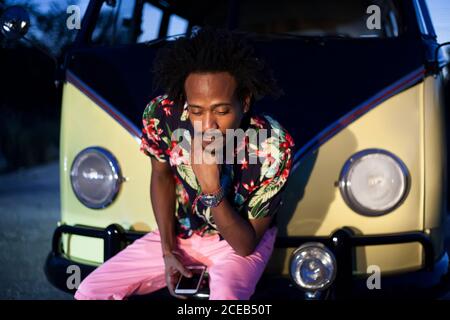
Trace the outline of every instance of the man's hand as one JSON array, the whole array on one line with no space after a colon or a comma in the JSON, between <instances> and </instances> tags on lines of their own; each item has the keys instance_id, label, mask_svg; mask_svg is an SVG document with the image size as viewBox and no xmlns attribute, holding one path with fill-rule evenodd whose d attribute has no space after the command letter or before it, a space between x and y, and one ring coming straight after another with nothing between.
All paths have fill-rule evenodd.
<instances>
[{"instance_id":1,"label":"man's hand","mask_svg":"<svg viewBox=\"0 0 450 320\"><path fill-rule=\"evenodd\" d=\"M191 165L195 175L200 185L202 193L212 193L217 191L220 187L220 173L219 166L216 162L216 159L214 155L201 147L201 143L197 143L196 139L202 139L199 137L195 137L191 147Z\"/></svg>"},{"instance_id":2,"label":"man's hand","mask_svg":"<svg viewBox=\"0 0 450 320\"><path fill-rule=\"evenodd\" d=\"M166 281L170 294L177 298L184 299L188 298L186 296L180 295L175 294L175 287L178 281L180 276L182 275L186 277L192 277L191 271L184 267L184 265L180 262L181 254L177 253L176 251L172 251L172 253L167 254L164 256L165 268Z\"/></svg>"}]
</instances>

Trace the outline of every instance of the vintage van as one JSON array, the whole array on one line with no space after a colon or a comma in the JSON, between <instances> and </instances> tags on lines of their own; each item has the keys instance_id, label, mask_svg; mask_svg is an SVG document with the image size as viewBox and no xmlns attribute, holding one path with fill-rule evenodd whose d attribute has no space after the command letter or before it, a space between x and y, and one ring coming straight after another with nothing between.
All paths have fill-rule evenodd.
<instances>
[{"instance_id":1,"label":"vintage van","mask_svg":"<svg viewBox=\"0 0 450 320\"><path fill-rule=\"evenodd\" d=\"M254 297L321 298L352 296L356 293L376 294L421 292L446 283L449 262L445 246L447 155L444 87L448 92L445 50L439 44L424 0L292 1L197 1L143 0L117 1L91 0L85 13L76 40L62 65L63 85L60 148L61 221L54 231L52 247L45 265L47 280L62 290L74 292L67 284L69 266L79 266L83 278L99 265L145 233L157 228L149 196L151 165L148 158L139 151L142 113L146 104L159 93L151 90L151 66L156 50L176 36L188 35L205 24L226 27L248 34L256 49L273 68L285 95L277 100L264 99L256 102L254 108L275 116L292 134L296 143L294 165L277 222L279 231L275 250Z\"/></svg>"}]
</instances>

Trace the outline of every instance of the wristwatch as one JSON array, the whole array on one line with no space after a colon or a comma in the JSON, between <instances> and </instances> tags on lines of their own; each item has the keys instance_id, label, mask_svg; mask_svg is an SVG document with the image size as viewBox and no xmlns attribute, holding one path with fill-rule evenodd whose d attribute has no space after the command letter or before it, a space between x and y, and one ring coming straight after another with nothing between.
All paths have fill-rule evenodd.
<instances>
[{"instance_id":1,"label":"wristwatch","mask_svg":"<svg viewBox=\"0 0 450 320\"><path fill-rule=\"evenodd\" d=\"M197 196L197 200L199 200L207 207L217 207L229 191L231 183L230 177L231 173L230 172L232 169L231 165L224 165L224 170L228 173L221 176L220 183L220 189L213 193L201 193ZM193 202L196 203L196 201Z\"/></svg>"},{"instance_id":2,"label":"wristwatch","mask_svg":"<svg viewBox=\"0 0 450 320\"><path fill-rule=\"evenodd\" d=\"M216 192L212 193L205 194L205 193L200 194L199 199L206 207L217 207L223 199L225 194L224 190L221 186Z\"/></svg>"}]
</instances>

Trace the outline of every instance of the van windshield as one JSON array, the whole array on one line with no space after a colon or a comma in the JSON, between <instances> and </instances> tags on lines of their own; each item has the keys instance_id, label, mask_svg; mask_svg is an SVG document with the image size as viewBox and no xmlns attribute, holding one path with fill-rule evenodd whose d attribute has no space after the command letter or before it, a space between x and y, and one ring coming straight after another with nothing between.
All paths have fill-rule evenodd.
<instances>
[{"instance_id":1,"label":"van windshield","mask_svg":"<svg viewBox=\"0 0 450 320\"><path fill-rule=\"evenodd\" d=\"M113 7L103 4L100 13L91 41L96 44L129 44L149 41L182 34L190 33L193 28L208 25L220 27L230 26L241 31L262 34L272 34L294 36L300 36L354 38L390 38L399 36L402 32L402 22L401 11L398 6L399 1L389 0L288 0L269 1L249 0L203 0L181 1L167 0L167 6L162 6L157 0L128 0L119 2Z\"/></svg>"},{"instance_id":2,"label":"van windshield","mask_svg":"<svg viewBox=\"0 0 450 320\"><path fill-rule=\"evenodd\" d=\"M238 26L240 30L261 33L277 33L304 36L331 36L357 38L366 37L384 38L389 37L397 37L401 32L401 26L398 8L394 5L394 1L388 0L307 0L303 1L293 0L261 1L255 0L239 1L239 9Z\"/></svg>"}]
</instances>

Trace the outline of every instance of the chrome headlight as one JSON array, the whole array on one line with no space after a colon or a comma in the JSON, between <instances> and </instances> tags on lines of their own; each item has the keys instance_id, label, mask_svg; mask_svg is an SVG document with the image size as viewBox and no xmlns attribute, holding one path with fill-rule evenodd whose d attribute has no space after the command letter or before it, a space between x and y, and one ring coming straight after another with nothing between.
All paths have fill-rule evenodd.
<instances>
[{"instance_id":1,"label":"chrome headlight","mask_svg":"<svg viewBox=\"0 0 450 320\"><path fill-rule=\"evenodd\" d=\"M322 291L329 287L334 281L336 274L336 261L332 252L320 243L310 242L302 245L293 252L290 263L290 273L291 277L294 281L301 289L309 291Z\"/></svg>"},{"instance_id":2,"label":"chrome headlight","mask_svg":"<svg viewBox=\"0 0 450 320\"><path fill-rule=\"evenodd\" d=\"M90 147L82 151L76 156L71 169L70 175L72 188L79 201L90 208L96 209L105 208L113 201L119 190L123 179L121 173L120 167L112 154L108 151L102 148L96 147Z\"/></svg>"},{"instance_id":3,"label":"chrome headlight","mask_svg":"<svg viewBox=\"0 0 450 320\"><path fill-rule=\"evenodd\" d=\"M347 205L355 211L364 215L375 216L385 214L390 212L400 205L406 197L409 189L410 176L406 166L400 159L388 151L377 149L368 149L356 153L349 158L345 164L340 175L339 186L341 194Z\"/></svg>"}]
</instances>

